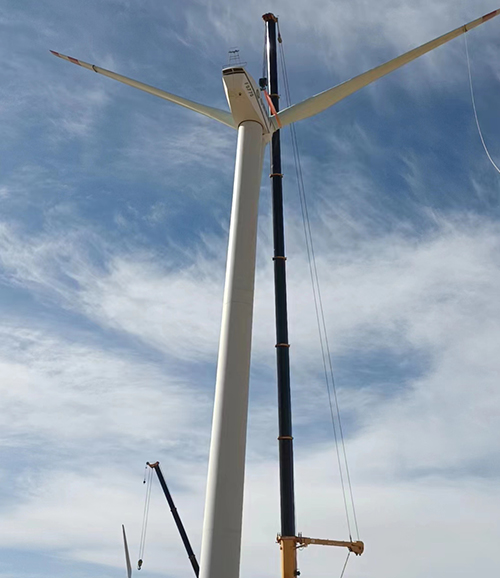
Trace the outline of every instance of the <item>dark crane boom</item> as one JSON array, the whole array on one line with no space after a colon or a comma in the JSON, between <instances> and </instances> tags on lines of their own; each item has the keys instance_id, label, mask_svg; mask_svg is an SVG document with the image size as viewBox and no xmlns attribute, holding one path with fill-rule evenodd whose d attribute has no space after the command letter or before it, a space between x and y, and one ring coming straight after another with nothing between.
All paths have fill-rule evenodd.
<instances>
[{"instance_id":1,"label":"dark crane boom","mask_svg":"<svg viewBox=\"0 0 500 578\"><path fill-rule=\"evenodd\" d=\"M147 462L148 466L155 470L166 499L169 505L173 517L182 540L195 574L197 578L199 575L199 565L197 561L186 532L174 502L168 488L162 472L159 465L159 462L151 463Z\"/></svg>"}]
</instances>

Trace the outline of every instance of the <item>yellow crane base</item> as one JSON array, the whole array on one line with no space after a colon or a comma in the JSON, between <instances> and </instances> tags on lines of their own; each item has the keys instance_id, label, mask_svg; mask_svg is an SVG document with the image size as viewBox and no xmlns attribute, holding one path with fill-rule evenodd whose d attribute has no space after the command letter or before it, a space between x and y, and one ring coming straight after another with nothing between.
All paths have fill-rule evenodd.
<instances>
[{"instance_id":1,"label":"yellow crane base","mask_svg":"<svg viewBox=\"0 0 500 578\"><path fill-rule=\"evenodd\" d=\"M277 535L277 542L280 544L281 558L282 578L296 578L299 574L297 567L297 549L306 547L310 545L323 545L330 546L345 547L356 555L361 555L364 550L364 543L361 541L342 541L311 538L305 537L301 535L297 536L283 536Z\"/></svg>"}]
</instances>

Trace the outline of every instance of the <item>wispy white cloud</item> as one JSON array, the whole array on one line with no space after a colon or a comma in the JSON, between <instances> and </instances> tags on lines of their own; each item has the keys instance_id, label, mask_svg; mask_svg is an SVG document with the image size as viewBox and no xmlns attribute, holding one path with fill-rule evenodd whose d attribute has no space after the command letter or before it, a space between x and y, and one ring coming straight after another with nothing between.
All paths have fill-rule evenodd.
<instances>
[{"instance_id":1,"label":"wispy white cloud","mask_svg":"<svg viewBox=\"0 0 500 578\"><path fill-rule=\"evenodd\" d=\"M35 59L31 56L12 55L9 61L10 74L4 73L6 80L2 89L2 104L0 108L0 117L6 130L13 137L17 135L21 137L34 130L33 123L47 131L45 136L53 143L73 138L89 137L95 129L96 123L109 101L108 93L100 86L90 86L86 83L65 80L59 75L55 76L53 67L48 75L44 69L43 62L51 57L48 51ZM34 110L43 111L43 118L33 114Z\"/></svg>"},{"instance_id":2,"label":"wispy white cloud","mask_svg":"<svg viewBox=\"0 0 500 578\"><path fill-rule=\"evenodd\" d=\"M321 62L323 68L320 84L310 79L317 87L314 93L328 88L324 78L330 75L330 85L343 81L451 30L490 11L492 7L488 0L475 0L474 5L460 6L449 0L437 4L426 0L410 3L403 3L392 0L378 1L375 10L372 3L364 1L350 2L346 0L338 2L317 1L312 8L299 3L275 2L271 10L279 16L284 41L290 64L302 69L312 61ZM263 27L259 16L269 11L270 6L260 0L253 1L243 10L215 1L210 2L208 12L205 4L189 10L189 26L188 31L194 42L202 42L214 49L214 35L228 47L238 45L246 55L250 50L259 54ZM431 84L455 84L463 79L463 70L458 70L457 59L464 61L463 48L459 40L425 58L425 64L411 64L412 71L398 73L407 89L414 93L421 93ZM494 31L482 29L482 35L493 35ZM371 90L370 95L379 102L384 102ZM300 97L305 97L307 87L302 87ZM446 78L439 72L446 68Z\"/></svg>"},{"instance_id":3,"label":"wispy white cloud","mask_svg":"<svg viewBox=\"0 0 500 578\"><path fill-rule=\"evenodd\" d=\"M328 318L341 338L333 340L337 356L355 351L358 357L380 346L398 351L424 350L431 360L416 379L406 379L394 396L370 391L369 386L356 393L340 383L342 405L357 413L360 428L350 433L349 451L362 531L368 546L366 558L349 564L353 575L365 575L371 565L384 567L387 576L399 575L401 564L416 578L433 565L442 566L453 551L453 564L474 567L469 537L492 523L490 517L478 517L474 512L495 500L494 487L486 479L497 476L490 466L498 449L490 433L496 429L500 403L495 393L498 368L495 353L499 339L495 296L498 232L492 224L462 221L446 224L429 238L417 240L393 236L355 247L340 259L324 253L326 244L335 242L334 230L318 245ZM170 456L185 454L181 447L166 441L163 433L192 437L199 397L193 405L190 388L170 383L165 391L165 374L142 363L77 345L71 346L35 333L9 327L2 348L8 355L1 370L8 383L7 408L20 435L60 437L88 445L97 437L100 447L116 447L116 437L126 444L151 446L152 436L159 435ZM139 519L140 490L124 491L113 475L91 472L43 478L39 492L10 511L6 544L63 549L70 558L120 566L122 556L113 533L127 511L132 525ZM162 306L161 294L177 283L193 296L211 280L186 268L174 276L149 264L117 261L93 285L73 294L73 304L102 324L114 326L162 349L168 343L153 322ZM323 504L339 500L329 496L335 477L331 447L310 445L325 401L318 385L295 387L296 415L308 430L307 444L297 437L297 479L300 529L309 534L345 538L340 506L332 507L331 517L325 515ZM277 528L277 506L269 487L276 487L275 464L258 445L274 443L274 414L256 397L250 421L250 476L247 488L245 572L273 573L278 557L269 537ZM175 548L176 536L156 522L151 525L148 564L159 572L165 563L160 551L169 542L169 562L180 574L189 572L182 551ZM176 484L193 479L181 510L197 544L203 498L203 478L188 468L183 476L176 472ZM293 350L307 359L294 362L304 377L311 362L306 358L314 331L304 303L297 318L292 307ZM266 327L272 334L268 297L259 285L256 311L255 361L262 359ZM321 574L324 564L341 563L340 554L309 550L301 555L302 569ZM179 306L178 340L194 334L188 318L207 313ZM305 262L296 269L290 259L292 297L305 295ZM422 561L420 552L439 537L440 552ZM50 289L51 269L44 262L45 280L38 276L36 288ZM395 549L390 566L382 562L391 545ZM206 407L203 419L208 434L209 412ZM91 536L82 529L100 527ZM490 561L484 559L484 571L491 570ZM73 502L74 491L80 496L77 507ZM213 348L217 323L210 341ZM99 522L98 512L107 512ZM416 523L428 530L416 530Z\"/></svg>"},{"instance_id":4,"label":"wispy white cloud","mask_svg":"<svg viewBox=\"0 0 500 578\"><path fill-rule=\"evenodd\" d=\"M496 264L500 243L500 235L495 225L483 220L474 219L446 222L425 239L393 234L356 245L339 257L330 251L337 241L334 225L318 237L317 255L323 288L323 301L334 355L341 361L354 355L361 359L366 355L420 356L419 378L408 378L400 384L401 391L391 403L383 397L376 401L381 413L363 417L366 408L361 402L359 419L373 427L377 421L390 424L381 437L381 446L391 454L392 427L399 431L406 422L409 439L419 427L441 439L447 458L441 460L442 467L452 468L467 459L487 460L490 453L483 434L453 451L446 446L455 444L451 424L457 414L456 427L461 428L464 421L460 407L467 405L472 428L479 421L484 399L494 400L494 377L498 370L494 358L486 352L500 340L500 329L494 321L498 315L495 297L499 274ZM77 243L56 245L35 244L23 248L11 239L8 245L17 247L8 256L15 283L41 293L44 298L60 299L62 304L104 327L127 334L177 359L208 362L214 358L218 334L223 258L209 259L201 255L186 267L168 269L155 263L152 255L111 256L105 268L97 269L88 262ZM308 428L314 421L313 412L322 408L325 400L320 397L310 400L311 391L321 397L314 312L311 301L306 260L296 255L290 262L290 322L293 335L293 356L297 371L304 375L312 371L313 390L298 389L297 395L298 415L304 414ZM258 275L254 345L254 361L272 367L272 301L270 284L259 283L270 268L265 266ZM417 446L412 453L415 469L438 467L423 443L421 464ZM446 415L434 431L423 417L437 404ZM467 387L481 368L482 392L469 399ZM342 395L350 411L363 397L363 392L354 395L351 403L347 391ZM22 384L27 378L24 369L16 377ZM414 425L410 417L415 406L417 410ZM69 281L61 277L61 264ZM405 471L405 464L398 464L398 471ZM478 453L477 447L483 447L487 454ZM444 453L436 448L435 457Z\"/></svg>"},{"instance_id":5,"label":"wispy white cloud","mask_svg":"<svg viewBox=\"0 0 500 578\"><path fill-rule=\"evenodd\" d=\"M1 362L3 411L12 418L2 426L4 443L20 446L28 441L40 443L56 443L56 452L65 451L75 443L87 445L99 439L102 445L115 448L146 443L159 436L163 446L174 446L180 442L180 437L173 436L168 443L161 433L164 421L181 436L192 427L192 421L199 410L207 419L210 404L204 394L192 388L173 369L168 375L164 366L140 357L137 353L128 354L118 349L105 351L99 343L85 343L85 333L80 333L80 340L75 342L75 335L66 338L53 336L25 327L7 324L0 334L2 353ZM179 409L189 404L191 395L196 395L198 403L188 415ZM92 445L83 453L93 453Z\"/></svg>"},{"instance_id":6,"label":"wispy white cloud","mask_svg":"<svg viewBox=\"0 0 500 578\"><path fill-rule=\"evenodd\" d=\"M140 174L148 173L149 178L159 179L168 186L185 179L186 171L192 176L202 169L210 169L217 174L217 178L230 182L234 168L232 159L234 155L236 139L236 132L225 127L221 128L212 120L193 118L194 112L172 111L173 105L162 115L162 119L154 118L138 113L134 118L131 138L124 148L122 158L122 171L134 163L133 171ZM211 195L213 186L209 188L205 185L199 193L200 197Z\"/></svg>"}]
</instances>

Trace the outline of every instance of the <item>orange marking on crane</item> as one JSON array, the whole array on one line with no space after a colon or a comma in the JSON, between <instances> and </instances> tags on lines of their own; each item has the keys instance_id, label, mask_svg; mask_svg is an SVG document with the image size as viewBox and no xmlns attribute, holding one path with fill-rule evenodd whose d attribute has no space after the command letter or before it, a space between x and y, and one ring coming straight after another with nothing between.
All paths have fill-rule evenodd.
<instances>
[{"instance_id":1,"label":"orange marking on crane","mask_svg":"<svg viewBox=\"0 0 500 578\"><path fill-rule=\"evenodd\" d=\"M279 128L282 128L282 124L272 101L272 100L266 90L263 90L266 100L269 106L271 112L273 116L275 116Z\"/></svg>"}]
</instances>

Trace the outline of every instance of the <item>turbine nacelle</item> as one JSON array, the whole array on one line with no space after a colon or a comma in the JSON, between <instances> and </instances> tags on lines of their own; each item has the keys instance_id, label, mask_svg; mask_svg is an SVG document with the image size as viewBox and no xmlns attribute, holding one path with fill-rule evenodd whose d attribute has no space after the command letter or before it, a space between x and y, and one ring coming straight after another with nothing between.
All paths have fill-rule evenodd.
<instances>
[{"instance_id":1,"label":"turbine nacelle","mask_svg":"<svg viewBox=\"0 0 500 578\"><path fill-rule=\"evenodd\" d=\"M243 122L248 121L254 121L260 124L263 130L263 135L266 141L270 140L272 134L276 128L273 120L269 116L264 103L261 97L261 91L254 80L242 66L233 66L222 69L222 77L226 96L235 125L238 126Z\"/></svg>"}]
</instances>

